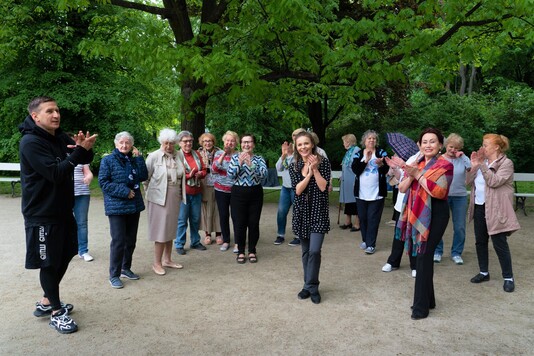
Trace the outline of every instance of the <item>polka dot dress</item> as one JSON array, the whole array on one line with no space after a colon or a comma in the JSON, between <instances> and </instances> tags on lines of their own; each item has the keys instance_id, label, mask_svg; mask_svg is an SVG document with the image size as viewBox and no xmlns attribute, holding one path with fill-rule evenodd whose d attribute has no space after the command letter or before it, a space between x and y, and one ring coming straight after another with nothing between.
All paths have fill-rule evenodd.
<instances>
[{"instance_id":1,"label":"polka dot dress","mask_svg":"<svg viewBox=\"0 0 534 356\"><path fill-rule=\"evenodd\" d=\"M321 192L314 177L312 176L307 187L301 195L296 195L293 207L292 229L295 235L302 239L308 239L311 233L327 233L330 229L329 212L328 185L330 184L331 170L331 166L328 159L322 158L321 162L318 169L321 175L327 182L327 189L323 192ZM288 170L291 178L292 189L295 190L298 183L302 181L304 177L301 172L304 164L300 161L291 163Z\"/></svg>"}]
</instances>

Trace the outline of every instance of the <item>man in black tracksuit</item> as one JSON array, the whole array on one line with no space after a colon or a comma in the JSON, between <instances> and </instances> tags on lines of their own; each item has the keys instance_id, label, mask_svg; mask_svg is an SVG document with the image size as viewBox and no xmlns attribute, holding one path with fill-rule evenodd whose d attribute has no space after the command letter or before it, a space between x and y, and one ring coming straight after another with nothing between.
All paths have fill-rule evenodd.
<instances>
[{"instance_id":1,"label":"man in black tracksuit","mask_svg":"<svg viewBox=\"0 0 534 356\"><path fill-rule=\"evenodd\" d=\"M33 315L40 317L50 315L51 319L49 325L61 333L71 333L77 331L77 325L68 314L74 307L70 304L60 303L59 284L67 269L70 261L77 252L77 229L72 210L74 199L73 171L76 164L89 164L94 156L92 149L97 135L90 136L79 131L72 139L60 129L60 114L56 101L49 97L37 97L32 100L28 107L29 114L19 128L23 136L20 143L19 152L21 171L22 201L22 212L25 221L26 241L27 248L25 265L26 269L40 269L40 283L45 295L37 304Z\"/></svg>"}]
</instances>

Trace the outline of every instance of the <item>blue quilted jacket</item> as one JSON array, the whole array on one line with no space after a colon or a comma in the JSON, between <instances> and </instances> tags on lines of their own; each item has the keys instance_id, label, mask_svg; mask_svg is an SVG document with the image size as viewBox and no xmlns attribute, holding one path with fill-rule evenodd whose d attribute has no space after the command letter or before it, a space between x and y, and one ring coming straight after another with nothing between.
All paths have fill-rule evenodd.
<instances>
[{"instance_id":1,"label":"blue quilted jacket","mask_svg":"<svg viewBox=\"0 0 534 356\"><path fill-rule=\"evenodd\" d=\"M128 195L130 191L126 169L126 158L116 149L109 155L104 157L101 162L98 178L99 184L103 192L105 212L106 216L113 215L122 215L133 214L144 210L145 207L140 188L134 190L136 196L132 199L128 199ZM147 168L143 156L133 157L130 152L129 156L132 166L137 172L137 185L140 187L141 182L147 180L148 176Z\"/></svg>"}]
</instances>

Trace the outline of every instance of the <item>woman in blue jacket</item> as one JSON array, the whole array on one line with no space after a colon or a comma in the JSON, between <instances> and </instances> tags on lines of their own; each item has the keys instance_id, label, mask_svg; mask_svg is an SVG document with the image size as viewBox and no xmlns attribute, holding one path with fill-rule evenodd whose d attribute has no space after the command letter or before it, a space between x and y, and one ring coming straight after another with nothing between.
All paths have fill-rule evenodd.
<instances>
[{"instance_id":1,"label":"woman in blue jacket","mask_svg":"<svg viewBox=\"0 0 534 356\"><path fill-rule=\"evenodd\" d=\"M131 271L132 257L136 244L138 226L140 214L145 208L140 188L141 182L147 180L148 174L144 159L140 153L134 146L134 138L126 131L116 134L114 142L116 147L111 154L102 159L99 172L98 180L104 196L105 214L109 217L111 238L110 251L110 265L109 269L110 283L113 288L122 288L123 284L119 277L136 280L140 277Z\"/></svg>"}]
</instances>

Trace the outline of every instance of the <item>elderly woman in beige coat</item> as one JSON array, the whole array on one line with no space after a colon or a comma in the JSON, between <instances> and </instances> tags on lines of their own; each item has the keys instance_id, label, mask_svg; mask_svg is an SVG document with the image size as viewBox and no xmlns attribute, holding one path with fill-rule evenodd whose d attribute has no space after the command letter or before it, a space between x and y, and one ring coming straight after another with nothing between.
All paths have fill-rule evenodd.
<instances>
[{"instance_id":1,"label":"elderly woman in beige coat","mask_svg":"<svg viewBox=\"0 0 534 356\"><path fill-rule=\"evenodd\" d=\"M483 147L478 151L471 154L472 170L467 173L466 184L472 185L469 212L469 220L474 219L474 227L476 243L476 249L480 272L471 279L471 283L482 283L490 280L488 265L488 241L490 236L499 260L504 280L503 288L505 292L513 292L515 288L513 276L511 253L507 241L507 237L520 228L513 206L514 191L513 186L514 164L505 154L509 147L509 141L504 135L486 134L483 138Z\"/></svg>"},{"instance_id":2,"label":"elderly woman in beige coat","mask_svg":"<svg viewBox=\"0 0 534 356\"><path fill-rule=\"evenodd\" d=\"M151 269L158 275L166 275L164 267L177 269L181 269L183 266L172 261L171 256L173 239L175 238L181 202L185 202L185 188L184 169L182 162L177 157L177 152L175 148L177 140L177 132L167 128L161 130L158 138L160 149L149 154L146 162L148 173L148 179L144 183L148 208L148 239L155 242L154 262Z\"/></svg>"}]
</instances>

